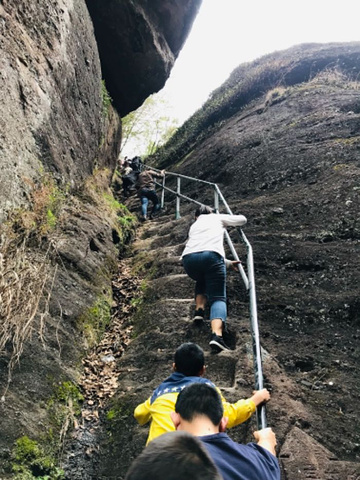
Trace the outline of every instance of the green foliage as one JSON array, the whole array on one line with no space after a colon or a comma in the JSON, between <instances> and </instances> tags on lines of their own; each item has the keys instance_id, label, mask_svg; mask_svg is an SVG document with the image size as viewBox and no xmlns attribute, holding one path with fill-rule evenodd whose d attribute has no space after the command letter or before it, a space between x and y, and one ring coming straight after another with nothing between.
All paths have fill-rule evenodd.
<instances>
[{"instance_id":1,"label":"green foliage","mask_svg":"<svg viewBox=\"0 0 360 480\"><path fill-rule=\"evenodd\" d=\"M118 221L121 226L126 229L132 229L135 225L137 221L136 217L133 215L125 215L121 217L118 217Z\"/></svg>"},{"instance_id":2,"label":"green foliage","mask_svg":"<svg viewBox=\"0 0 360 480\"><path fill-rule=\"evenodd\" d=\"M102 80L101 85L102 104L103 114L104 117L107 117L109 113L109 109L112 101L112 99L109 94L106 87L105 80Z\"/></svg>"},{"instance_id":3,"label":"green foliage","mask_svg":"<svg viewBox=\"0 0 360 480\"><path fill-rule=\"evenodd\" d=\"M121 421L121 422L126 421L133 416L134 407L132 403L123 398L119 399L114 399L114 397L111 401L110 407L106 415L107 421L112 423L116 422Z\"/></svg>"},{"instance_id":4,"label":"green foliage","mask_svg":"<svg viewBox=\"0 0 360 480\"><path fill-rule=\"evenodd\" d=\"M73 414L79 415L81 411L81 403L83 402L84 398L79 389L73 382L69 381L65 381L60 384L55 386L54 393L49 402L49 406L50 406L56 403L65 405L72 404Z\"/></svg>"},{"instance_id":5,"label":"green foliage","mask_svg":"<svg viewBox=\"0 0 360 480\"><path fill-rule=\"evenodd\" d=\"M119 210L124 211L122 210L126 209L125 205L121 204L115 199L113 195L110 194L105 192L103 195L104 198L106 202L110 209L116 211L116 212Z\"/></svg>"},{"instance_id":6,"label":"green foliage","mask_svg":"<svg viewBox=\"0 0 360 480\"><path fill-rule=\"evenodd\" d=\"M112 301L109 296L101 295L96 300L93 305L82 314L78 320L78 328L83 334L89 347L95 345L101 338L106 328L109 324L111 319L111 305Z\"/></svg>"},{"instance_id":7,"label":"green foliage","mask_svg":"<svg viewBox=\"0 0 360 480\"><path fill-rule=\"evenodd\" d=\"M120 241L119 247L123 247L126 242L131 236L137 223L137 217L130 213L126 206L117 201L114 196L108 193L103 193L103 197L107 206L110 210L115 216L114 228L116 231Z\"/></svg>"},{"instance_id":8,"label":"green foliage","mask_svg":"<svg viewBox=\"0 0 360 480\"><path fill-rule=\"evenodd\" d=\"M38 236L42 236L47 234L56 227L61 210L66 200L68 185L64 192L56 186L54 181L49 174L45 174L38 185L32 184L31 199L31 208L27 210L19 209L13 213L11 221L16 227L24 232Z\"/></svg>"},{"instance_id":9,"label":"green foliage","mask_svg":"<svg viewBox=\"0 0 360 480\"><path fill-rule=\"evenodd\" d=\"M141 306L142 302L143 302L143 298L141 297L135 297L130 300L130 304L132 307L139 308L137 307Z\"/></svg>"},{"instance_id":10,"label":"green foliage","mask_svg":"<svg viewBox=\"0 0 360 480\"><path fill-rule=\"evenodd\" d=\"M15 474L14 479L19 480L29 480L33 479L48 480L59 480L64 479L64 472L56 466L56 461L52 455L45 451L45 448L35 441L26 436L24 436L16 440L12 453L12 457L13 461L12 466L13 473Z\"/></svg>"},{"instance_id":11,"label":"green foliage","mask_svg":"<svg viewBox=\"0 0 360 480\"><path fill-rule=\"evenodd\" d=\"M43 447L41 447L51 459L58 458L63 450L65 440L69 432L77 423L76 417L80 415L81 411L81 405L84 399L77 385L68 380L62 382L53 384L53 392L46 405L49 421L48 427L45 435L39 438ZM61 476L57 477L56 474L60 474L62 470L54 470L54 473L48 478L62 478ZM51 464L55 465L54 459Z\"/></svg>"},{"instance_id":12,"label":"green foliage","mask_svg":"<svg viewBox=\"0 0 360 480\"><path fill-rule=\"evenodd\" d=\"M57 454L62 451L65 439L68 433L77 422L76 417L80 415L81 411L81 405L84 399L78 387L72 381L65 381L54 385L54 392L46 404L51 426L42 440L44 444L46 444L48 449Z\"/></svg>"},{"instance_id":13,"label":"green foliage","mask_svg":"<svg viewBox=\"0 0 360 480\"><path fill-rule=\"evenodd\" d=\"M130 113L122 119L123 135L123 142L121 152L126 151L131 145L131 149L135 151L137 155L145 156L153 154L157 148L167 142L176 131L179 123L177 119L171 117L170 106L166 100L159 95L155 96L154 95L149 97L140 108L135 111Z\"/></svg>"},{"instance_id":14,"label":"green foliage","mask_svg":"<svg viewBox=\"0 0 360 480\"><path fill-rule=\"evenodd\" d=\"M47 215L47 224L52 230L55 227L57 222L56 217L53 212L49 209L47 211L46 217Z\"/></svg>"}]
</instances>

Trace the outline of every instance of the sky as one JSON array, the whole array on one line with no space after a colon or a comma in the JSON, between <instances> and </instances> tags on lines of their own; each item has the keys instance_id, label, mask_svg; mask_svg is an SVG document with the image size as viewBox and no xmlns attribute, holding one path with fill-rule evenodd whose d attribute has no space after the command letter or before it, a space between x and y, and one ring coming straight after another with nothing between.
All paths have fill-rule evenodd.
<instances>
[{"instance_id":1,"label":"sky","mask_svg":"<svg viewBox=\"0 0 360 480\"><path fill-rule=\"evenodd\" d=\"M245 62L249 62L264 55L302 43L320 43L360 41L360 0L204 0L185 44L176 61L165 87L156 95L165 100L168 105L166 114L178 119L179 126L196 111L207 99L210 93L222 84L236 67ZM130 156L142 153L138 144L130 141L121 153Z\"/></svg>"},{"instance_id":2,"label":"sky","mask_svg":"<svg viewBox=\"0 0 360 480\"><path fill-rule=\"evenodd\" d=\"M285 49L300 43L318 43L360 41L360 0L219 0L204 0L193 25L192 29L161 94L172 104L174 116L182 123L204 103L211 92L222 84L228 77L234 68L243 63L251 61L266 54Z\"/></svg>"}]
</instances>

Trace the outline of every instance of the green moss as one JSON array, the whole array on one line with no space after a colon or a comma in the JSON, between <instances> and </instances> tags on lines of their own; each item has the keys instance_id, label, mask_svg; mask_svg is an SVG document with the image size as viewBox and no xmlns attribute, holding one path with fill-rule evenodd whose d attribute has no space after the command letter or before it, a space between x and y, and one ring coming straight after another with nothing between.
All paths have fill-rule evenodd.
<instances>
[{"instance_id":1,"label":"green moss","mask_svg":"<svg viewBox=\"0 0 360 480\"><path fill-rule=\"evenodd\" d=\"M135 297L130 300L130 302L131 306L136 308L140 307L143 301L143 298L141 297Z\"/></svg>"},{"instance_id":2,"label":"green moss","mask_svg":"<svg viewBox=\"0 0 360 480\"><path fill-rule=\"evenodd\" d=\"M132 275L137 276L139 275L145 277L144 279L150 279L154 276L156 272L156 268L154 264L154 258L151 253L146 251L141 252L137 253L133 260L131 269Z\"/></svg>"},{"instance_id":3,"label":"green moss","mask_svg":"<svg viewBox=\"0 0 360 480\"><path fill-rule=\"evenodd\" d=\"M103 195L105 201L110 208L111 210L115 210L116 212L119 210L123 211L124 209L125 211L126 207L115 199L111 194L107 193L104 192Z\"/></svg>"},{"instance_id":4,"label":"green moss","mask_svg":"<svg viewBox=\"0 0 360 480\"><path fill-rule=\"evenodd\" d=\"M84 399L77 385L72 382L67 380L53 385L53 393L47 403L47 408L52 426L48 431L43 440L50 445L54 451L58 451L61 447L59 438L65 436L66 432L73 424L76 416L80 415L81 411L81 405ZM66 429L63 425L67 425Z\"/></svg>"},{"instance_id":5,"label":"green moss","mask_svg":"<svg viewBox=\"0 0 360 480\"><path fill-rule=\"evenodd\" d=\"M54 393L48 405L56 403L68 406L70 402L74 414L79 415L81 412L81 403L83 402L84 398L79 389L77 385L70 381L65 381L57 385L56 385L54 389Z\"/></svg>"},{"instance_id":6,"label":"green moss","mask_svg":"<svg viewBox=\"0 0 360 480\"><path fill-rule=\"evenodd\" d=\"M45 447L41 446L37 441L31 440L28 436L24 436L16 440L15 445L12 451L12 468L15 480L40 479L59 480L65 478L62 470L56 466L56 460L51 454L45 451Z\"/></svg>"},{"instance_id":7,"label":"green moss","mask_svg":"<svg viewBox=\"0 0 360 480\"><path fill-rule=\"evenodd\" d=\"M106 418L108 422L113 423L119 421L123 421L133 417L134 407L132 403L123 398L119 399L114 399L112 400L110 408L106 414Z\"/></svg>"},{"instance_id":8,"label":"green moss","mask_svg":"<svg viewBox=\"0 0 360 480\"><path fill-rule=\"evenodd\" d=\"M84 312L78 319L78 328L83 334L87 342L89 347L95 345L101 338L106 328L109 324L111 319L111 306L112 300L110 296L101 295L96 300L93 305Z\"/></svg>"},{"instance_id":9,"label":"green moss","mask_svg":"<svg viewBox=\"0 0 360 480\"><path fill-rule=\"evenodd\" d=\"M109 94L107 90L106 85L104 80L102 80L101 85L102 104L103 108L103 113L104 117L107 117L109 113L109 109L112 101L112 99Z\"/></svg>"},{"instance_id":10,"label":"green moss","mask_svg":"<svg viewBox=\"0 0 360 480\"><path fill-rule=\"evenodd\" d=\"M103 198L107 207L115 220L113 226L117 233L119 238L119 243L121 247L126 243L130 236L133 234L137 220L135 216L130 213L126 206L117 201L114 196L108 193L103 193Z\"/></svg>"},{"instance_id":11,"label":"green moss","mask_svg":"<svg viewBox=\"0 0 360 480\"><path fill-rule=\"evenodd\" d=\"M121 227L125 228L126 229L132 229L135 225L137 221L135 216L131 215L125 215L121 217L118 217L118 221Z\"/></svg>"},{"instance_id":12,"label":"green moss","mask_svg":"<svg viewBox=\"0 0 360 480\"><path fill-rule=\"evenodd\" d=\"M56 226L57 221L56 217L50 209L48 209L47 212L46 216L47 218L47 224L51 230L52 229Z\"/></svg>"}]
</instances>

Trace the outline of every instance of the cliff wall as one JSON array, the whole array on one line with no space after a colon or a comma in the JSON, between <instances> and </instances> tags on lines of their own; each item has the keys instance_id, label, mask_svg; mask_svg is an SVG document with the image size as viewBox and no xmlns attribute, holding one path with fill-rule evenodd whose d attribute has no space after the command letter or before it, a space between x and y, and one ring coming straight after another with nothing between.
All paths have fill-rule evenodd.
<instances>
[{"instance_id":1,"label":"cliff wall","mask_svg":"<svg viewBox=\"0 0 360 480\"><path fill-rule=\"evenodd\" d=\"M0 4L0 139L0 163L2 174L0 180L0 290L1 294L0 365L2 435L0 441L0 476L26 475L54 477L66 434L74 426L81 394L77 385L83 368L81 361L85 352L98 341L110 320L112 304L111 277L118 270L117 260L134 232L136 220L113 196L109 187L114 171L121 141L121 115L139 106L147 96L163 86L188 32L201 1L197 0L182 2L156 2L156 8L149 2L123 2L122 8L113 10L113 4L101 5L102 30L94 35L93 21L84 0L2 0ZM106 60L107 32L116 32L109 42L116 42L116 56ZM123 102L124 98L132 98L128 105ZM132 80L118 83L120 77ZM119 68L121 58L127 59Z\"/></svg>"}]
</instances>

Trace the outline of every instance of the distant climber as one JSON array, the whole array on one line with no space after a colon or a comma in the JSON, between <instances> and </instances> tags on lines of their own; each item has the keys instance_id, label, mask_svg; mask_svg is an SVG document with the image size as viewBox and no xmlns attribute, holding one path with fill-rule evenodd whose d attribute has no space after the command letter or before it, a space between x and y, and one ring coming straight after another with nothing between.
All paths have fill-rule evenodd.
<instances>
[{"instance_id":1,"label":"distant climber","mask_svg":"<svg viewBox=\"0 0 360 480\"><path fill-rule=\"evenodd\" d=\"M137 179L137 173L133 171L128 161L129 160L125 160L122 167L121 172L122 183L123 189L123 194L126 198L127 197L131 194L132 191L135 191L135 187Z\"/></svg>"},{"instance_id":2,"label":"distant climber","mask_svg":"<svg viewBox=\"0 0 360 480\"><path fill-rule=\"evenodd\" d=\"M223 243L225 228L229 226L240 226L246 223L247 219L242 215L216 214L211 207L203 205L195 210L195 221L190 228L187 242L181 257L185 271L195 282L195 297L196 307L194 321L203 320L205 307L208 300L210 307L211 333L210 345L214 352L229 349L223 339L223 331L227 317L226 294L226 266L236 266L239 262L225 259L225 253Z\"/></svg>"},{"instance_id":3,"label":"distant climber","mask_svg":"<svg viewBox=\"0 0 360 480\"><path fill-rule=\"evenodd\" d=\"M276 443L276 437L271 428L265 428L253 433L257 442L243 445L233 441L225 432L227 422L226 413L223 409L223 402L218 392L207 385L197 383L188 386L180 392L176 401L175 410L171 415L175 427L179 430L188 432L200 438L221 474L225 480L280 480L280 471L275 449Z\"/></svg>"},{"instance_id":4,"label":"distant climber","mask_svg":"<svg viewBox=\"0 0 360 480\"><path fill-rule=\"evenodd\" d=\"M141 158L142 157L136 156L133 158L132 158L130 162L129 162L132 169L132 170L138 174L141 172L142 161Z\"/></svg>"},{"instance_id":5,"label":"distant climber","mask_svg":"<svg viewBox=\"0 0 360 480\"><path fill-rule=\"evenodd\" d=\"M180 391L190 384L195 383L199 383L206 384L216 389L219 393L224 409L224 415L229 418L228 427L230 428L246 421L255 411L257 406L270 399L270 395L267 389L255 391L251 397L245 400L243 399L231 404L225 400L222 396L219 389L209 380L203 377L205 370L205 364L204 353L200 346L194 343L183 343L175 352L173 367L174 372L163 382L155 390L151 396L143 403L137 406L134 412L134 416L140 425L143 425L150 421L150 429L147 441L148 443L158 436L175 429L169 414L175 410L175 405L177 397Z\"/></svg>"},{"instance_id":6,"label":"distant climber","mask_svg":"<svg viewBox=\"0 0 360 480\"><path fill-rule=\"evenodd\" d=\"M163 170L159 173L155 171L151 170L144 170L139 174L137 183L138 187L138 193L141 202L142 218L144 222L147 218L147 212L149 199L153 205L151 214L149 218L153 218L157 214L160 209L160 202L155 190L155 182L153 177L159 178L163 178L165 174L165 170Z\"/></svg>"}]
</instances>

